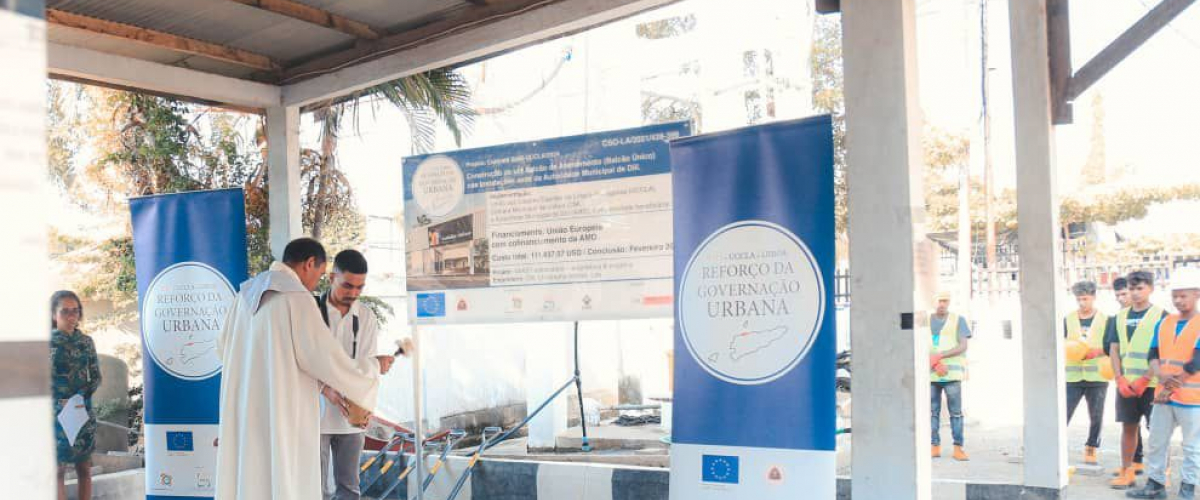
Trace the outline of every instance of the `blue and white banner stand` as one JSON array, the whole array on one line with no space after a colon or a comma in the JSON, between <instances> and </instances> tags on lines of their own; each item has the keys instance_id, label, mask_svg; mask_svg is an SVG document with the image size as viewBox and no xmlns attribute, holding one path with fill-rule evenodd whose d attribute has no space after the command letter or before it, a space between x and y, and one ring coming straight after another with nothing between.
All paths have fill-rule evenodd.
<instances>
[{"instance_id":1,"label":"blue and white banner stand","mask_svg":"<svg viewBox=\"0 0 1200 500\"><path fill-rule=\"evenodd\" d=\"M738 499L835 499L836 492L835 328L832 295L835 253L832 126L828 115L677 140L670 145L673 176L676 308L674 409L669 497L673 500Z\"/></svg>"},{"instance_id":2,"label":"blue and white banner stand","mask_svg":"<svg viewBox=\"0 0 1200 500\"><path fill-rule=\"evenodd\" d=\"M221 362L216 343L235 296L234 286L247 278L244 194L241 188L133 198L130 202L143 348L146 461L146 498L212 498L215 491L216 441L218 435Z\"/></svg>"}]
</instances>

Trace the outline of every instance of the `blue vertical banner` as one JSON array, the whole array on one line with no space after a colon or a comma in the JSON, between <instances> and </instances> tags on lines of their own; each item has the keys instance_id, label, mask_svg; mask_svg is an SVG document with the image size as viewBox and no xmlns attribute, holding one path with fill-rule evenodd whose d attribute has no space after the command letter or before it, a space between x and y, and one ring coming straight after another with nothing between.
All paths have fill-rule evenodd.
<instances>
[{"instance_id":1,"label":"blue vertical banner","mask_svg":"<svg viewBox=\"0 0 1200 500\"><path fill-rule=\"evenodd\" d=\"M671 143L674 208L675 351L676 355L670 486L671 500L750 498L758 500L789 499L834 499L836 494L835 319L832 300L835 251L832 123L829 116L810 118L676 140Z\"/></svg>"},{"instance_id":2,"label":"blue vertical banner","mask_svg":"<svg viewBox=\"0 0 1200 500\"><path fill-rule=\"evenodd\" d=\"M233 285L247 278L244 193L240 188L133 198L130 203L143 349L144 381L144 415L146 454L146 493L148 499L181 498L212 498L214 494L221 362L216 343L236 294Z\"/></svg>"}]
</instances>

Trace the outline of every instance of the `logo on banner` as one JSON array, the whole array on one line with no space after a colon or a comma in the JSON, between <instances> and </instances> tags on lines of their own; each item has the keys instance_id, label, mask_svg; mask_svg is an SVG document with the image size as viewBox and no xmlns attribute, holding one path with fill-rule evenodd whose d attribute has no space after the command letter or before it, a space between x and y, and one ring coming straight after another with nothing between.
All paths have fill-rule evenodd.
<instances>
[{"instance_id":1,"label":"logo on banner","mask_svg":"<svg viewBox=\"0 0 1200 500\"><path fill-rule=\"evenodd\" d=\"M702 455L702 481L708 483L739 484L739 458L736 456Z\"/></svg>"},{"instance_id":2,"label":"logo on banner","mask_svg":"<svg viewBox=\"0 0 1200 500\"><path fill-rule=\"evenodd\" d=\"M824 282L814 257L804 242L787 229L767 221L740 221L718 229L698 246L685 269L677 296L680 330L691 355L707 372L726 382L745 385L768 383L788 373L805 357L822 325L825 306Z\"/></svg>"},{"instance_id":3,"label":"logo on banner","mask_svg":"<svg viewBox=\"0 0 1200 500\"><path fill-rule=\"evenodd\" d=\"M220 358L216 348L216 343L234 298L234 289L222 274L212 267L200 262L184 262L170 266L159 273L151 283L143 299L141 318L141 324L147 350L159 367L177 377L190 380L202 380L217 374L221 370Z\"/></svg>"},{"instance_id":4,"label":"logo on banner","mask_svg":"<svg viewBox=\"0 0 1200 500\"><path fill-rule=\"evenodd\" d=\"M209 490L213 489L213 479L211 474L206 472L197 472L196 475L196 490Z\"/></svg>"},{"instance_id":5,"label":"logo on banner","mask_svg":"<svg viewBox=\"0 0 1200 500\"><path fill-rule=\"evenodd\" d=\"M417 316L426 318L441 317L446 316L445 293L424 293L422 294L417 294Z\"/></svg>"},{"instance_id":6,"label":"logo on banner","mask_svg":"<svg viewBox=\"0 0 1200 500\"><path fill-rule=\"evenodd\" d=\"M411 185L413 199L430 217L441 217L450 213L462 200L465 194L465 178L462 170L456 161L446 156L439 155L428 158L419 164L412 178Z\"/></svg>"},{"instance_id":7,"label":"logo on banner","mask_svg":"<svg viewBox=\"0 0 1200 500\"><path fill-rule=\"evenodd\" d=\"M193 436L192 432L167 432L167 450L174 452L190 452L194 451Z\"/></svg>"},{"instance_id":8,"label":"logo on banner","mask_svg":"<svg viewBox=\"0 0 1200 500\"><path fill-rule=\"evenodd\" d=\"M766 475L766 480L768 484L774 485L778 485L783 484L784 480L784 475L780 466L771 466Z\"/></svg>"}]
</instances>

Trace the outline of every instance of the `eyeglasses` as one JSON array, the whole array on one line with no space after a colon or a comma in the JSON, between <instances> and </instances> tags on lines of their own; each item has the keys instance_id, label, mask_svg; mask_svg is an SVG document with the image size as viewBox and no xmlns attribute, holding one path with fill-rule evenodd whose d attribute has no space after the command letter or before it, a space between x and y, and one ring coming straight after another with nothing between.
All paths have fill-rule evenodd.
<instances>
[{"instance_id":1,"label":"eyeglasses","mask_svg":"<svg viewBox=\"0 0 1200 500\"><path fill-rule=\"evenodd\" d=\"M59 314L66 316L78 316L82 314L82 308L63 308L59 309Z\"/></svg>"}]
</instances>

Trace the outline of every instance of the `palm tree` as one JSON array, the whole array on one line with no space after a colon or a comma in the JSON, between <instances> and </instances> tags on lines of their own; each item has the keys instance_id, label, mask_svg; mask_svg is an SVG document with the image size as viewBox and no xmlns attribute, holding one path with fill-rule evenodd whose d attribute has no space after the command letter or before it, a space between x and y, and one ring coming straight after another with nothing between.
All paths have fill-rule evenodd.
<instances>
[{"instance_id":1,"label":"palm tree","mask_svg":"<svg viewBox=\"0 0 1200 500\"><path fill-rule=\"evenodd\" d=\"M348 181L338 166L337 147L339 136L348 118L357 130L360 107L367 103L374 111L380 103L388 103L401 111L408 121L413 152L424 153L433 150L439 121L453 134L456 144L460 144L464 134L468 132L476 114L470 103L471 93L468 84L460 74L451 69L438 69L413 75L367 88L336 100L318 105L313 111L315 120L320 126L320 142L318 150L307 149L301 152L302 174L305 184L306 207L305 222L314 238L320 239L339 214L352 214L353 192Z\"/></svg>"}]
</instances>

